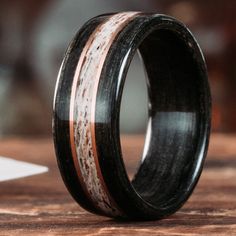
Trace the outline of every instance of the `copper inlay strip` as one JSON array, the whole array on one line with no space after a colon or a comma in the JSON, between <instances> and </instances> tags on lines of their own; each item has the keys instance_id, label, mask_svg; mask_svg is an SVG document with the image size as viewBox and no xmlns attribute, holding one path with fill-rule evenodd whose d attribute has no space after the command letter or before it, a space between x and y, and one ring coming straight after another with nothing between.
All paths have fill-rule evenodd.
<instances>
[{"instance_id":1,"label":"copper inlay strip","mask_svg":"<svg viewBox=\"0 0 236 236\"><path fill-rule=\"evenodd\" d=\"M81 54L76 70L72 86L70 113L70 138L73 158L78 175L85 192L94 203L97 208L109 215L122 215L108 191L99 166L96 147L95 132L95 110L97 90L102 69L108 52L115 38L125 25L139 13L135 12L127 12L113 15L106 21L97 27L96 29L90 37Z\"/></svg>"}]
</instances>

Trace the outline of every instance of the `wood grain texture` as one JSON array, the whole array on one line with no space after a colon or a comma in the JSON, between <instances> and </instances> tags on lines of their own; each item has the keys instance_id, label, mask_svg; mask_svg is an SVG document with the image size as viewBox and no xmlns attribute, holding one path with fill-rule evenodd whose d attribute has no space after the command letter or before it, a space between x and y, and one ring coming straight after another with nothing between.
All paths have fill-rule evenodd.
<instances>
[{"instance_id":1,"label":"wood grain texture","mask_svg":"<svg viewBox=\"0 0 236 236\"><path fill-rule=\"evenodd\" d=\"M184 207L175 214L167 218L160 221L142 222L120 222L104 217L100 217L87 212L79 207L70 196L63 184L57 168L53 147L51 139L35 139L31 140L14 138L0 140L0 155L10 157L21 160L49 166L50 170L48 173L22 179L0 183L1 190L0 197L0 235L104 235L236 235L236 136L232 135L226 135L216 134L212 136L208 158L200 181L192 196ZM125 136L122 141L130 173L134 171L135 162L137 153L142 145L143 138L139 136Z\"/></svg>"}]
</instances>

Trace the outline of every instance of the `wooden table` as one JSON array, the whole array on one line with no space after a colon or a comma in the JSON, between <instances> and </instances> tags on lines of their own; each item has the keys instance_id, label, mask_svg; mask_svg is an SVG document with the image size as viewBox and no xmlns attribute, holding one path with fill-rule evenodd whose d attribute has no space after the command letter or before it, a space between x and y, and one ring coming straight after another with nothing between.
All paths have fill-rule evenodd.
<instances>
[{"instance_id":1,"label":"wooden table","mask_svg":"<svg viewBox=\"0 0 236 236\"><path fill-rule=\"evenodd\" d=\"M0 155L47 166L51 169L48 173L6 182L0 183L0 235L87 235L189 235L236 235L236 136L228 135L214 134L212 136L208 158L200 181L195 191L185 206L175 214L170 217L160 221L144 222L118 222L108 218L96 216L86 212L77 205L68 193L63 184L57 168L53 147L51 139L22 139L16 138L2 139L0 143ZM143 139L138 136L126 136L123 140L125 153L126 153L128 165L132 172L134 161L132 157L136 156Z\"/></svg>"}]
</instances>

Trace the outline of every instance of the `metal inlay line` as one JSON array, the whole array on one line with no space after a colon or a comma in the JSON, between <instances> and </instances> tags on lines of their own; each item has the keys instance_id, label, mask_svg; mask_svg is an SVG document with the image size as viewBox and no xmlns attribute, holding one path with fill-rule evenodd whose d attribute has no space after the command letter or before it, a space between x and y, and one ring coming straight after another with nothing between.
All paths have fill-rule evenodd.
<instances>
[{"instance_id":1,"label":"metal inlay line","mask_svg":"<svg viewBox=\"0 0 236 236\"><path fill-rule=\"evenodd\" d=\"M100 76L108 52L115 38L125 25L139 13L137 12L126 12L113 15L103 23L98 26L90 37L83 50L80 56L73 81L71 97L70 116L70 138L73 157L80 179L85 191L94 203L96 207L100 209L108 215L123 215L110 195L102 176L98 161L95 136L95 111L96 97Z\"/></svg>"}]
</instances>

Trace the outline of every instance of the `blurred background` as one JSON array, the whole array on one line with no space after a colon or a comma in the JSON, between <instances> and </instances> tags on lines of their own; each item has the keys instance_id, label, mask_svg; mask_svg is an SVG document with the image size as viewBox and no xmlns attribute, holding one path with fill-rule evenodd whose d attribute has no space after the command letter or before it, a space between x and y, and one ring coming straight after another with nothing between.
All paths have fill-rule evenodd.
<instances>
[{"instance_id":1,"label":"blurred background","mask_svg":"<svg viewBox=\"0 0 236 236\"><path fill-rule=\"evenodd\" d=\"M128 10L154 12L169 14L184 22L194 34L203 50L207 63L213 99L213 131L222 132L236 132L236 7L236 0L185 0L181 1L173 0L121 0L117 1L111 0L70 0L66 1L60 0L43 0L39 1L33 0L0 0L0 7L0 136L18 135L25 136L46 136L51 134L51 127L52 100L58 70L68 44L82 24L93 16L104 13ZM144 76L141 64L137 58L135 58L130 69L122 105L121 129L125 133L143 133L146 127L147 111L147 100Z\"/></svg>"}]
</instances>

